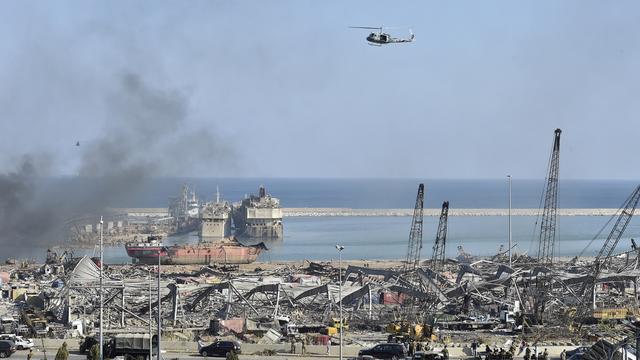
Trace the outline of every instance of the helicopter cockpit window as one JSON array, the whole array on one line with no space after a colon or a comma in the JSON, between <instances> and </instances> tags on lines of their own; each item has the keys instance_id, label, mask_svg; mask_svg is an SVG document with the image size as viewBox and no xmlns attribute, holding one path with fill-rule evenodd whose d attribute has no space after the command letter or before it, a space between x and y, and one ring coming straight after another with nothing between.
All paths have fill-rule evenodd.
<instances>
[{"instance_id":1,"label":"helicopter cockpit window","mask_svg":"<svg viewBox=\"0 0 640 360\"><path fill-rule=\"evenodd\" d=\"M387 36L385 35L381 35L380 37L382 41L387 41Z\"/></svg>"}]
</instances>

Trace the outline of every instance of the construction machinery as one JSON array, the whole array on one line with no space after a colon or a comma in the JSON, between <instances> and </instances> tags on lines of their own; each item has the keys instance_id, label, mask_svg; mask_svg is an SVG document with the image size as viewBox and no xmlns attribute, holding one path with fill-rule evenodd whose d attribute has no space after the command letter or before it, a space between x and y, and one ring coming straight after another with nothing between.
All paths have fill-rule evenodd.
<instances>
[{"instance_id":1,"label":"construction machinery","mask_svg":"<svg viewBox=\"0 0 640 360\"><path fill-rule=\"evenodd\" d=\"M551 155L548 166L548 172L544 194L544 208L541 222L539 244L538 254L537 259L539 263L548 264L553 264L556 231L558 192L559 158L561 129L554 130L554 138Z\"/></svg>"},{"instance_id":2,"label":"construction machinery","mask_svg":"<svg viewBox=\"0 0 640 360\"><path fill-rule=\"evenodd\" d=\"M407 254L403 270L404 273L415 271L419 264L420 260L422 245L423 221L424 195L424 184L419 184L410 231Z\"/></svg>"},{"instance_id":3,"label":"construction machinery","mask_svg":"<svg viewBox=\"0 0 640 360\"><path fill-rule=\"evenodd\" d=\"M420 341L434 341L438 338L433 333L431 326L420 324L405 322L394 322L386 325L385 331L390 334L388 336L388 341L391 342L395 341L404 342L411 340Z\"/></svg>"},{"instance_id":4,"label":"construction machinery","mask_svg":"<svg viewBox=\"0 0 640 360\"><path fill-rule=\"evenodd\" d=\"M591 313L590 309L596 310L596 286L597 280L603 269L608 263L619 241L632 218L640 198L640 185L638 185L629 197L625 201L621 209L620 213L605 242L596 257L592 265L593 271L590 278L585 282L581 293L590 297L582 301L576 313L580 320L584 320Z\"/></svg>"},{"instance_id":5,"label":"construction machinery","mask_svg":"<svg viewBox=\"0 0 640 360\"><path fill-rule=\"evenodd\" d=\"M339 318L333 318L332 317L330 326L328 326L325 330L325 334L331 336L336 334L339 332L341 325L343 328L343 332L348 331L349 327L347 319L342 319L342 325Z\"/></svg>"},{"instance_id":6,"label":"construction machinery","mask_svg":"<svg viewBox=\"0 0 640 360\"><path fill-rule=\"evenodd\" d=\"M443 269L445 261L445 255L446 243L448 220L448 214L449 202L445 200L442 205L442 208L439 220L439 224L433 249L432 262L432 267L434 271L440 271Z\"/></svg>"}]
</instances>

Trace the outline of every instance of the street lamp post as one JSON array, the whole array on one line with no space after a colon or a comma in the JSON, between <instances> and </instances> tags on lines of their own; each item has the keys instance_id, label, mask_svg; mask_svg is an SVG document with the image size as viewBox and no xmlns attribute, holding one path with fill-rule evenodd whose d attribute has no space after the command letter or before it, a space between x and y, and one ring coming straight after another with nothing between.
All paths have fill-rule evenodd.
<instances>
[{"instance_id":1,"label":"street lamp post","mask_svg":"<svg viewBox=\"0 0 640 360\"><path fill-rule=\"evenodd\" d=\"M335 245L336 249L338 250L339 256L339 321L340 325L339 332L339 356L340 360L344 359L343 358L343 328L344 324L343 320L342 299L342 278L341 274L342 272L341 257L341 253L343 249L344 251L344 246L340 245Z\"/></svg>"},{"instance_id":2,"label":"street lamp post","mask_svg":"<svg viewBox=\"0 0 640 360\"><path fill-rule=\"evenodd\" d=\"M158 308L157 333L157 348L158 346L157 353L157 360L161 360L161 329L162 325L161 320L161 301L160 284L161 268L160 270L161 262L161 255L162 249L158 249L158 263L157 286Z\"/></svg>"},{"instance_id":3,"label":"street lamp post","mask_svg":"<svg viewBox=\"0 0 640 360\"><path fill-rule=\"evenodd\" d=\"M508 179L509 195L509 200L508 221L508 231L509 261L509 265L511 268L512 264L512 239L511 222L511 218L512 196L512 177L511 175L507 175Z\"/></svg>"},{"instance_id":4,"label":"street lamp post","mask_svg":"<svg viewBox=\"0 0 640 360\"><path fill-rule=\"evenodd\" d=\"M100 255L99 278L99 333L99 359L102 360L104 359L103 354L103 219L101 215L100 220L100 240L99 249Z\"/></svg>"}]
</instances>

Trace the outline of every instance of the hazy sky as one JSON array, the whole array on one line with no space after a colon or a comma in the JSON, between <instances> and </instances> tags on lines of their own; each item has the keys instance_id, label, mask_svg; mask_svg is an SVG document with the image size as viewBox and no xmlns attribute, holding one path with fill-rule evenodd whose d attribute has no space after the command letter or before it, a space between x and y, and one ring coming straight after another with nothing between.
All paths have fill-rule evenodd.
<instances>
[{"instance_id":1,"label":"hazy sky","mask_svg":"<svg viewBox=\"0 0 640 360\"><path fill-rule=\"evenodd\" d=\"M130 126L122 118L122 84L133 81L135 90L178 99L177 113L185 120L171 126L160 121L151 133L164 139L149 146L149 139L140 139L142 150L158 154L157 175L335 177L499 178L510 172L516 178L543 178L555 128L562 127L561 178L634 179L640 177L636 150L640 132L640 3L636 1L324 1L77 1L29 2L20 0L0 2L0 163L5 172L24 153L49 153L52 173L75 174L81 166L81 154L107 134L120 134L118 128ZM365 44L366 30L348 29L349 25L406 27L389 31L398 36L408 36L408 26L416 33L416 43L375 47ZM174 137L193 161L178 168L180 148L164 146ZM147 101L140 101L134 115L153 119L163 108L146 110ZM123 130L136 143L141 128ZM213 136L195 136L206 127ZM156 126L152 121L142 121L143 126ZM193 145L200 157L186 149Z\"/></svg>"}]
</instances>

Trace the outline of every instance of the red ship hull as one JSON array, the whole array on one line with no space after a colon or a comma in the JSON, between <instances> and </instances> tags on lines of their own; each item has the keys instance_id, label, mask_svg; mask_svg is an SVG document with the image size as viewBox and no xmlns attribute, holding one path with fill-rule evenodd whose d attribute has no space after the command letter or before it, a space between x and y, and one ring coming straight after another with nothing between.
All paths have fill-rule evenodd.
<instances>
[{"instance_id":1,"label":"red ship hull","mask_svg":"<svg viewBox=\"0 0 640 360\"><path fill-rule=\"evenodd\" d=\"M257 258L266 247L262 243L257 245L247 246L234 242L224 241L218 242L184 245L162 246L155 247L128 245L126 247L128 256L133 258L134 263L149 264L153 265L158 263L158 253L161 257L161 264L166 265L176 265L199 264L203 265L218 264L246 264L255 262Z\"/></svg>"}]
</instances>

